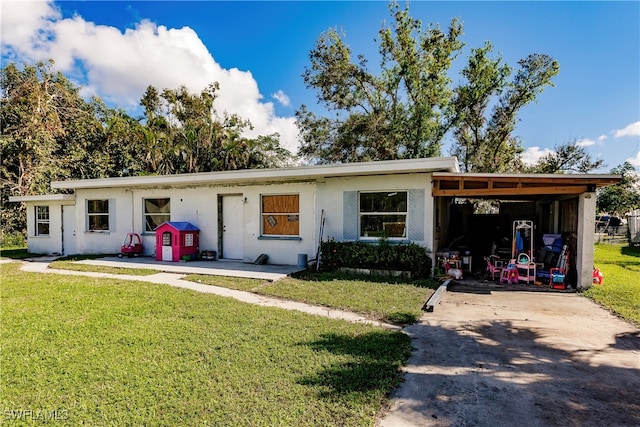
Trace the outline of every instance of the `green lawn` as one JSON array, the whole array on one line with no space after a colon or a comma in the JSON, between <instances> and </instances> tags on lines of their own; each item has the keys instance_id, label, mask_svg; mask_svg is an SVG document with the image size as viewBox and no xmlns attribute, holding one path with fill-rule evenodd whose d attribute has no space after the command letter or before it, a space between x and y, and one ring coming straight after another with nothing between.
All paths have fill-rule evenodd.
<instances>
[{"instance_id":1,"label":"green lawn","mask_svg":"<svg viewBox=\"0 0 640 427\"><path fill-rule=\"evenodd\" d=\"M6 411L30 410L56 411L65 418L55 423L70 425L222 425L229 426L318 425L371 426L389 391L399 383L398 369L410 354L410 339L401 333L283 310L249 305L229 299L166 286L129 281L19 272L17 263L0 265L2 280L0 284L0 344L2 351L0 362L0 407Z\"/></svg>"},{"instance_id":2,"label":"green lawn","mask_svg":"<svg viewBox=\"0 0 640 427\"><path fill-rule=\"evenodd\" d=\"M141 268L117 267L82 264L77 263L76 260L57 260L49 263L49 268L54 269L58 269L91 272L99 272L112 274L133 275L142 276L155 274L159 272L156 270Z\"/></svg>"},{"instance_id":3,"label":"green lawn","mask_svg":"<svg viewBox=\"0 0 640 427\"><path fill-rule=\"evenodd\" d=\"M207 284L255 292L255 293L341 309L361 313L374 319L400 324L410 324L416 322L422 313L421 309L423 305L434 291L432 289L404 283L395 283L382 279L369 279L349 277L337 274L308 274L295 278L287 278L271 283L267 283L255 280L238 279L201 275L190 275L185 279Z\"/></svg>"},{"instance_id":4,"label":"green lawn","mask_svg":"<svg viewBox=\"0 0 640 427\"><path fill-rule=\"evenodd\" d=\"M31 257L36 256L40 256L38 255L32 254L28 252L26 247L2 247L0 250L0 258L18 259L22 259Z\"/></svg>"},{"instance_id":5,"label":"green lawn","mask_svg":"<svg viewBox=\"0 0 640 427\"><path fill-rule=\"evenodd\" d=\"M640 249L617 245L595 244L595 266L603 272L604 282L601 286L595 285L584 293L585 295L593 299L617 314L640 325Z\"/></svg>"}]
</instances>

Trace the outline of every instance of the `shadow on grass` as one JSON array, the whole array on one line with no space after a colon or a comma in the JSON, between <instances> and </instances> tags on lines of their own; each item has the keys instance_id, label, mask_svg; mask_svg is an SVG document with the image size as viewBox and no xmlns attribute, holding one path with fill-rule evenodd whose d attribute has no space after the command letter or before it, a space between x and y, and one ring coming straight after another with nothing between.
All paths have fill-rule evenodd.
<instances>
[{"instance_id":1,"label":"shadow on grass","mask_svg":"<svg viewBox=\"0 0 640 427\"><path fill-rule=\"evenodd\" d=\"M398 311L400 312L394 312L390 313L381 320L383 320L389 323L403 327L404 326L410 325L415 323L419 320L419 316L412 313L404 312Z\"/></svg>"},{"instance_id":2,"label":"shadow on grass","mask_svg":"<svg viewBox=\"0 0 640 427\"><path fill-rule=\"evenodd\" d=\"M57 261L76 261L87 260L98 259L108 257L113 257L118 255L112 254L76 254L74 255L70 255L57 258Z\"/></svg>"},{"instance_id":3,"label":"shadow on grass","mask_svg":"<svg viewBox=\"0 0 640 427\"><path fill-rule=\"evenodd\" d=\"M0 250L0 257L14 259L22 259L41 256L41 255L29 253L26 248L19 248L15 249L4 249Z\"/></svg>"},{"instance_id":4,"label":"shadow on grass","mask_svg":"<svg viewBox=\"0 0 640 427\"><path fill-rule=\"evenodd\" d=\"M301 345L307 345L317 351L326 351L334 354L350 356L348 361L331 366L313 376L301 379L298 383L315 387L320 386L323 390L319 395L323 398L330 398L345 394L358 393L369 395L377 390L382 395L386 394L400 382L399 367L405 363L411 353L410 337L400 332L378 331L355 336L332 334L325 335L319 340Z\"/></svg>"},{"instance_id":5,"label":"shadow on grass","mask_svg":"<svg viewBox=\"0 0 640 427\"><path fill-rule=\"evenodd\" d=\"M291 277L301 280L308 281L321 281L344 280L356 280L364 282L377 283L381 283L393 285L395 284L410 285L423 288L437 289L439 285L438 281L434 279L417 279L413 280L397 277L369 275L357 275L344 272L317 272L309 270L305 270L291 274Z\"/></svg>"},{"instance_id":6,"label":"shadow on grass","mask_svg":"<svg viewBox=\"0 0 640 427\"><path fill-rule=\"evenodd\" d=\"M623 246L622 248L621 246L621 254L624 255L633 257L640 258L640 248L636 247Z\"/></svg>"}]
</instances>

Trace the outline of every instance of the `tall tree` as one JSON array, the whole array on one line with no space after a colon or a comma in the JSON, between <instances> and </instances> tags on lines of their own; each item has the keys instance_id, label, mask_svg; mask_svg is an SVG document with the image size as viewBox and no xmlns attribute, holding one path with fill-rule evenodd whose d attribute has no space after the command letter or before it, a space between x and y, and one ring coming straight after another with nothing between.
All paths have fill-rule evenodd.
<instances>
[{"instance_id":1,"label":"tall tree","mask_svg":"<svg viewBox=\"0 0 640 427\"><path fill-rule=\"evenodd\" d=\"M41 62L32 65L26 64L20 67L11 62L0 71L0 143L2 162L0 177L2 182L3 230L23 227L24 216L15 205L6 205L8 195L42 194L51 191L50 182L54 180L104 177L114 175L112 154L121 151L114 143L105 144L107 125L105 119L113 114L97 97L86 101L80 97L80 88L73 84L62 74L53 70L53 61ZM127 144L124 137L118 143Z\"/></svg>"},{"instance_id":2,"label":"tall tree","mask_svg":"<svg viewBox=\"0 0 640 427\"><path fill-rule=\"evenodd\" d=\"M394 1L388 5L393 18L393 26L383 26L379 33L380 72L376 75L369 71L366 58L359 56L354 60L344 37L333 30L323 33L310 53L311 66L302 74L307 87L316 90L318 100L332 115L320 118L304 105L295 113L303 142L299 153L316 162L343 162L440 156L443 139L453 129L454 144L452 152L460 158L462 170L470 172L515 171L523 168L518 156L522 152L521 143L513 134L521 108L533 101L560 70L557 61L547 55L533 54L521 60L512 77L512 68L502 62L502 58L491 59L493 47L488 41L483 47L472 50L462 74L466 82L453 89L449 74L453 60L460 54L462 26L456 19L452 20L446 32L431 24L424 30L422 23L410 16L408 4L403 10Z\"/></svg>"},{"instance_id":3,"label":"tall tree","mask_svg":"<svg viewBox=\"0 0 640 427\"><path fill-rule=\"evenodd\" d=\"M597 211L603 212L623 214L636 209L640 209L640 177L635 169L628 161L610 170L610 174L621 175L621 180L618 184L606 187L598 191L597 198Z\"/></svg>"},{"instance_id":4,"label":"tall tree","mask_svg":"<svg viewBox=\"0 0 640 427\"><path fill-rule=\"evenodd\" d=\"M513 135L520 110L529 103L533 102L546 86L552 85L552 79L559 71L559 64L548 55L532 54L518 62L518 68L512 81L507 80L511 74L511 68L501 63L501 58L491 59L487 56L492 52L492 45L487 42L483 48L472 50L468 64L461 73L468 81L456 89L456 129L454 133L456 141L452 152L460 158L462 170L468 172L494 172L519 171L523 166L519 159L522 149L520 141Z\"/></svg>"},{"instance_id":5,"label":"tall tree","mask_svg":"<svg viewBox=\"0 0 640 427\"><path fill-rule=\"evenodd\" d=\"M283 165L292 160L291 154L280 146L278 134L263 135L253 139L244 136L246 130L251 128L251 122L236 115L225 114L219 115L213 105L220 86L214 82L199 93L192 93L184 86L174 89L165 89L160 93L150 85L141 99L141 104L145 109L146 123L140 128L143 135L147 166L151 173L193 173L205 171L230 170Z\"/></svg>"},{"instance_id":6,"label":"tall tree","mask_svg":"<svg viewBox=\"0 0 640 427\"><path fill-rule=\"evenodd\" d=\"M34 66L27 66L21 70L13 63L2 69L0 84L2 89L1 107L0 136L2 151L2 189L14 195L38 194L48 190L48 180L52 176L57 176L60 171L54 155L60 148L60 140L66 131L63 126L63 116L68 111L60 106L60 101L74 95L74 89L62 75L51 71L52 63L39 62Z\"/></svg>"},{"instance_id":7,"label":"tall tree","mask_svg":"<svg viewBox=\"0 0 640 427\"><path fill-rule=\"evenodd\" d=\"M554 151L544 156L533 166L525 169L526 172L551 174L558 173L587 173L602 168L606 166L602 159L594 160L583 146L576 143L578 142L574 140L555 147Z\"/></svg>"},{"instance_id":8,"label":"tall tree","mask_svg":"<svg viewBox=\"0 0 640 427\"><path fill-rule=\"evenodd\" d=\"M361 55L354 61L349 47L337 31L330 30L320 36L310 54L311 66L304 71L303 78L307 87L317 91L318 101L336 115L332 118L319 117L303 105L296 113L297 123L303 139L300 153L316 162L347 162L436 156L440 155L442 141L451 124L451 99L450 80L447 74L452 62L463 46L459 39L462 32L462 25L453 19L446 33L437 26L430 26L423 30L421 21L410 18L408 6L402 10L397 3L390 3L389 8L394 20L393 27L385 26L379 32L380 73L376 75L369 71L366 59Z\"/></svg>"}]
</instances>

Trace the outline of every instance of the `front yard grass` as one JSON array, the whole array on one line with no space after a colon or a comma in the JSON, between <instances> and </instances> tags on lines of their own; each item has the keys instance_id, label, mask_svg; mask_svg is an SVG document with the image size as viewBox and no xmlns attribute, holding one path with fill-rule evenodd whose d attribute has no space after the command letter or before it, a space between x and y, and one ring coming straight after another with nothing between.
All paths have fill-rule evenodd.
<instances>
[{"instance_id":1,"label":"front yard grass","mask_svg":"<svg viewBox=\"0 0 640 427\"><path fill-rule=\"evenodd\" d=\"M0 259L6 258L9 259L22 259L40 256L38 255L29 253L26 247L15 247L4 247L0 248Z\"/></svg>"},{"instance_id":2,"label":"front yard grass","mask_svg":"<svg viewBox=\"0 0 640 427\"><path fill-rule=\"evenodd\" d=\"M399 383L398 369L410 354L410 339L402 333L277 309L249 305L234 300L161 285L130 281L20 272L18 263L0 264L1 282L0 343L3 355L0 361L0 406L7 411L31 410L56 411L64 416L57 423L71 425L223 425L227 426L320 425L371 426L389 391Z\"/></svg>"},{"instance_id":3,"label":"front yard grass","mask_svg":"<svg viewBox=\"0 0 640 427\"><path fill-rule=\"evenodd\" d=\"M201 283L249 291L260 294L361 313L373 319L404 325L416 322L422 313L421 308L434 290L409 283L395 283L390 279L354 277L338 274L306 274L279 280L270 284L255 280L240 280L204 275L189 275L185 279Z\"/></svg>"},{"instance_id":4,"label":"front yard grass","mask_svg":"<svg viewBox=\"0 0 640 427\"><path fill-rule=\"evenodd\" d=\"M584 294L622 317L640 325L640 249L619 245L595 244L595 266L602 271L605 282L601 285L594 285L588 290Z\"/></svg>"},{"instance_id":5,"label":"front yard grass","mask_svg":"<svg viewBox=\"0 0 640 427\"><path fill-rule=\"evenodd\" d=\"M119 267L84 264L77 263L78 259L71 258L73 259L63 259L54 261L49 264L49 268L67 270L89 272L96 272L113 274L130 275L143 276L155 274L159 272L156 270L141 268Z\"/></svg>"}]
</instances>

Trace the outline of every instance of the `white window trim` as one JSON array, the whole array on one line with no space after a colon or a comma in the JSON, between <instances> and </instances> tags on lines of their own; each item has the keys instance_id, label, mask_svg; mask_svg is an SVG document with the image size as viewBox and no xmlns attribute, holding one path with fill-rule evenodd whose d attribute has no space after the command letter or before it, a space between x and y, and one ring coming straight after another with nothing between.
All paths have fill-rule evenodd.
<instances>
[{"instance_id":1,"label":"white window trim","mask_svg":"<svg viewBox=\"0 0 640 427\"><path fill-rule=\"evenodd\" d=\"M152 216L169 215L169 222L171 218L171 197L142 197L142 234L155 234L155 230L147 230L146 227L147 223L146 218L148 216ZM145 212L146 206L145 201L152 199L168 199L169 201L170 210L167 214L163 213L152 213L148 214Z\"/></svg>"},{"instance_id":2,"label":"white window trim","mask_svg":"<svg viewBox=\"0 0 640 427\"><path fill-rule=\"evenodd\" d=\"M36 205L35 208L35 225L34 236L39 237L50 237L50 225L51 227L50 218L50 210L51 212L50 206L46 205ZM45 224L45 223L49 225L49 233L39 233L39 224ZM46 208L47 218L43 219L39 218L39 208Z\"/></svg>"},{"instance_id":3,"label":"white window trim","mask_svg":"<svg viewBox=\"0 0 640 427\"><path fill-rule=\"evenodd\" d=\"M393 216L404 215L405 217L404 225L405 224L404 232L405 236L395 237L385 237L391 241L406 241L408 237L409 211L408 207L409 191L404 189L402 190L392 189L394 190L375 190L359 191L357 195L358 210L357 213L357 228L358 240L365 241L379 241L383 237L373 236L365 236L361 234L362 228L361 220L363 216L384 215L395 215ZM405 211L399 212L361 212L361 195L364 194L391 193L395 193L405 193L406 197L406 206Z\"/></svg>"},{"instance_id":4,"label":"white window trim","mask_svg":"<svg viewBox=\"0 0 640 427\"><path fill-rule=\"evenodd\" d=\"M86 199L85 208L85 225L86 232L93 233L110 233L113 229L113 225L112 223L113 219L111 214L112 204L110 199L100 199L96 198L94 199ZM90 219L91 216L106 216L108 219L108 228L105 230L92 230L90 227L91 222ZM89 213L89 203L92 201L107 201L107 213Z\"/></svg>"}]
</instances>

